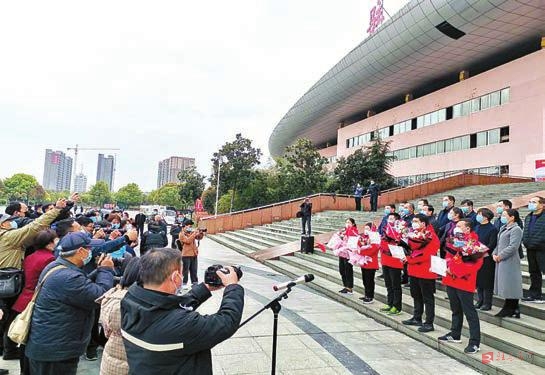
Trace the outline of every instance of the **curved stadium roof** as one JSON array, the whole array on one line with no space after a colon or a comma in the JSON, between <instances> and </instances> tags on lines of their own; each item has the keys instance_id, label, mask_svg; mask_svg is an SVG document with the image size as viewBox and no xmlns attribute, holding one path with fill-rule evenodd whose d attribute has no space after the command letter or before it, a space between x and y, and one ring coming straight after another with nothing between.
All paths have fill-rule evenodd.
<instances>
[{"instance_id":1,"label":"curved stadium roof","mask_svg":"<svg viewBox=\"0 0 545 375\"><path fill-rule=\"evenodd\" d=\"M348 54L307 91L285 115L274 129L269 140L269 150L272 155L278 155L297 138L309 138L317 145L336 141L338 124L342 121L349 123L365 118L361 114L369 109L379 111L401 104L404 94L411 92L417 97L455 82L459 71L467 69L474 74L509 61L539 48L539 36L545 36L545 0L518 1L514 0L413 0ZM448 36L436 27L445 21L466 34L457 40Z\"/></svg>"}]
</instances>

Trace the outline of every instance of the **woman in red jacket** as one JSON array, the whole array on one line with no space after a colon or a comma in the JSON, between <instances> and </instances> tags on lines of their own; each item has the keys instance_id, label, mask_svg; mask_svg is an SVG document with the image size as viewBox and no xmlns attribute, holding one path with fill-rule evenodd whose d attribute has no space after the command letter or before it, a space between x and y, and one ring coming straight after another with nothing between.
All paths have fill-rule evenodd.
<instances>
[{"instance_id":1,"label":"woman in red jacket","mask_svg":"<svg viewBox=\"0 0 545 375\"><path fill-rule=\"evenodd\" d=\"M12 308L12 312L14 316L22 312L26 307L32 298L40 275L43 269L51 262L55 259L53 252L56 246L58 239L56 232L50 228L39 232L35 238L33 245L37 250L33 253L24 259L23 265L24 275L24 280L25 284L22 292L18 297ZM21 344L19 353L20 357L20 362L21 374L25 375L30 374L28 359L24 355L25 346Z\"/></svg>"},{"instance_id":2,"label":"woman in red jacket","mask_svg":"<svg viewBox=\"0 0 545 375\"><path fill-rule=\"evenodd\" d=\"M340 272L343 284L343 289L339 291L339 293L352 295L353 291L353 285L354 281L353 272L353 267L351 263L349 263L349 258L339 256L339 272ZM344 242L344 246L348 246L347 242L350 237L355 237L359 236L357 226L355 220L352 218L347 218L345 225L345 229L338 233Z\"/></svg>"},{"instance_id":3,"label":"woman in red jacket","mask_svg":"<svg viewBox=\"0 0 545 375\"><path fill-rule=\"evenodd\" d=\"M479 242L477 234L472 231L472 219L462 219L456 223L452 236L447 239L446 246L447 273L443 278L443 283L447 289L452 316L451 331L443 336L439 337L439 341L461 342L461 333L463 322L463 315L465 315L468 322L470 337L468 345L463 351L468 354L473 354L479 352L480 340L480 326L479 317L473 302L476 285L477 272L482 267L483 257L487 255L488 248Z\"/></svg>"},{"instance_id":4,"label":"woman in red jacket","mask_svg":"<svg viewBox=\"0 0 545 375\"><path fill-rule=\"evenodd\" d=\"M408 244L411 250L410 255L406 258L408 273L410 277L410 289L414 304L413 316L409 319L401 322L405 325L410 325L419 326L418 331L423 332L430 332L434 330L435 303L434 299L436 274L430 271L431 265L431 255L437 255L440 246L440 242L432 227L430 226L428 217L422 214L417 214L412 220L412 229L408 236ZM422 324L422 318L425 307L426 319Z\"/></svg>"},{"instance_id":5,"label":"woman in red jacket","mask_svg":"<svg viewBox=\"0 0 545 375\"><path fill-rule=\"evenodd\" d=\"M387 289L387 304L379 310L385 312L391 315L398 315L401 313L402 305L401 275L403 267L403 263L401 259L393 257L390 251L389 245L398 246L404 246L403 240L405 228L404 225L405 222L401 220L399 214L391 212L388 216L386 225L383 230L383 234L380 247L381 261L385 284Z\"/></svg>"},{"instance_id":6,"label":"woman in red jacket","mask_svg":"<svg viewBox=\"0 0 545 375\"><path fill-rule=\"evenodd\" d=\"M364 297L359 297L363 302L367 304L373 303L374 299L375 281L374 279L376 271L379 267L378 257L378 253L380 246L381 238L379 234L372 223L366 223L364 229L364 233L360 235L358 246L359 246L359 250L353 252L353 256L351 256L350 263L361 267L362 277L364 289Z\"/></svg>"}]
</instances>

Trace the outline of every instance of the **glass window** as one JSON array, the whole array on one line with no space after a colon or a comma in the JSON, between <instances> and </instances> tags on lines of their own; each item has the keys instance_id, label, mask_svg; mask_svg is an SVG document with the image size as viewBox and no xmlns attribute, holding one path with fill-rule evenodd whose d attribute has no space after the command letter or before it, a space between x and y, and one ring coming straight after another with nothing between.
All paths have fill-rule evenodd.
<instances>
[{"instance_id":1,"label":"glass window","mask_svg":"<svg viewBox=\"0 0 545 375\"><path fill-rule=\"evenodd\" d=\"M508 103L510 98L510 89L508 88L506 88L501 90L501 103L502 105Z\"/></svg>"},{"instance_id":2,"label":"glass window","mask_svg":"<svg viewBox=\"0 0 545 375\"><path fill-rule=\"evenodd\" d=\"M470 101L467 101L462 103L462 116L466 116L469 115L470 111L471 103Z\"/></svg>"},{"instance_id":3,"label":"glass window","mask_svg":"<svg viewBox=\"0 0 545 375\"><path fill-rule=\"evenodd\" d=\"M462 116L462 104L455 104L453 107L453 118L457 118Z\"/></svg>"},{"instance_id":4,"label":"glass window","mask_svg":"<svg viewBox=\"0 0 545 375\"><path fill-rule=\"evenodd\" d=\"M453 144L452 139L447 139L449 140L445 140L445 152L451 152L453 149Z\"/></svg>"},{"instance_id":5,"label":"glass window","mask_svg":"<svg viewBox=\"0 0 545 375\"><path fill-rule=\"evenodd\" d=\"M484 110L489 108L490 107L489 103L490 99L490 95L485 95L480 98L480 106L481 110Z\"/></svg>"},{"instance_id":6,"label":"glass window","mask_svg":"<svg viewBox=\"0 0 545 375\"><path fill-rule=\"evenodd\" d=\"M441 122L446 121L446 108L437 111L437 122Z\"/></svg>"},{"instance_id":7,"label":"glass window","mask_svg":"<svg viewBox=\"0 0 545 375\"><path fill-rule=\"evenodd\" d=\"M416 152L416 147L410 147L409 150L409 158L415 158L417 157Z\"/></svg>"},{"instance_id":8,"label":"glass window","mask_svg":"<svg viewBox=\"0 0 545 375\"><path fill-rule=\"evenodd\" d=\"M417 128L420 128L424 126L424 116L421 116L417 117Z\"/></svg>"},{"instance_id":9,"label":"glass window","mask_svg":"<svg viewBox=\"0 0 545 375\"><path fill-rule=\"evenodd\" d=\"M429 145L430 154L429 152L430 155L435 155L437 152L437 143L435 142L430 144Z\"/></svg>"},{"instance_id":10,"label":"glass window","mask_svg":"<svg viewBox=\"0 0 545 375\"><path fill-rule=\"evenodd\" d=\"M470 147L470 137L471 136L468 135L460 137L461 139L461 148L462 150L471 148Z\"/></svg>"},{"instance_id":11,"label":"glass window","mask_svg":"<svg viewBox=\"0 0 545 375\"><path fill-rule=\"evenodd\" d=\"M425 144L427 145L423 145L423 155L425 156L429 156L431 153L431 144Z\"/></svg>"},{"instance_id":12,"label":"glass window","mask_svg":"<svg viewBox=\"0 0 545 375\"><path fill-rule=\"evenodd\" d=\"M500 129L494 129L488 131L488 144L495 144L500 143Z\"/></svg>"},{"instance_id":13,"label":"glass window","mask_svg":"<svg viewBox=\"0 0 545 375\"><path fill-rule=\"evenodd\" d=\"M445 152L445 142L443 141L439 141L437 142L436 143L437 150L437 154L440 154Z\"/></svg>"},{"instance_id":14,"label":"glass window","mask_svg":"<svg viewBox=\"0 0 545 375\"><path fill-rule=\"evenodd\" d=\"M509 141L509 128L508 126L506 127L502 127L500 130L500 143L510 142Z\"/></svg>"},{"instance_id":15,"label":"glass window","mask_svg":"<svg viewBox=\"0 0 545 375\"><path fill-rule=\"evenodd\" d=\"M365 135L360 135L359 138L359 144L364 144L365 140Z\"/></svg>"},{"instance_id":16,"label":"glass window","mask_svg":"<svg viewBox=\"0 0 545 375\"><path fill-rule=\"evenodd\" d=\"M349 148L354 147L354 138L350 138L349 141Z\"/></svg>"},{"instance_id":17,"label":"glass window","mask_svg":"<svg viewBox=\"0 0 545 375\"><path fill-rule=\"evenodd\" d=\"M462 149L461 142L461 138L463 137L457 137L452 139L452 149L453 151L457 151Z\"/></svg>"},{"instance_id":18,"label":"glass window","mask_svg":"<svg viewBox=\"0 0 545 375\"><path fill-rule=\"evenodd\" d=\"M487 142L487 132L480 132L478 133L477 134L477 147L479 147L486 146Z\"/></svg>"},{"instance_id":19,"label":"glass window","mask_svg":"<svg viewBox=\"0 0 545 375\"><path fill-rule=\"evenodd\" d=\"M471 113L474 113L479 111L480 109L480 99L478 98L471 100Z\"/></svg>"},{"instance_id":20,"label":"glass window","mask_svg":"<svg viewBox=\"0 0 545 375\"><path fill-rule=\"evenodd\" d=\"M419 157L423 157L424 155L424 146L422 145L420 145L416 147L417 149L416 156Z\"/></svg>"},{"instance_id":21,"label":"glass window","mask_svg":"<svg viewBox=\"0 0 545 375\"><path fill-rule=\"evenodd\" d=\"M489 95L489 107L494 107L500 105L500 91L497 91L490 94Z\"/></svg>"},{"instance_id":22,"label":"glass window","mask_svg":"<svg viewBox=\"0 0 545 375\"><path fill-rule=\"evenodd\" d=\"M430 114L430 124L432 125L437 123L438 121L438 113L439 112L435 111Z\"/></svg>"}]
</instances>

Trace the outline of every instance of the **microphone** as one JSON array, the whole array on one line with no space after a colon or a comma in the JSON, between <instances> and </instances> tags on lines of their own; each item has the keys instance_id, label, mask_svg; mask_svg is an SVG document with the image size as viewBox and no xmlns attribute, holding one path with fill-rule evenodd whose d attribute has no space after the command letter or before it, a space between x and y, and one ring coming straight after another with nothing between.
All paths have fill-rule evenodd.
<instances>
[{"instance_id":1,"label":"microphone","mask_svg":"<svg viewBox=\"0 0 545 375\"><path fill-rule=\"evenodd\" d=\"M314 275L312 274L307 274L297 278L297 279L282 283L273 286L273 290L276 291L282 290L288 288L290 288L298 284L310 282L314 280Z\"/></svg>"}]
</instances>

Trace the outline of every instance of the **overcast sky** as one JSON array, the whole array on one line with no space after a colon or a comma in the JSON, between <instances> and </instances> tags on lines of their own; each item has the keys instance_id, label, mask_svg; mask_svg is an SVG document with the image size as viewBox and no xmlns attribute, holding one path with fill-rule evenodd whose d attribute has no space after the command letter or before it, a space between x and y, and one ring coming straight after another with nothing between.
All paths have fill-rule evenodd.
<instances>
[{"instance_id":1,"label":"overcast sky","mask_svg":"<svg viewBox=\"0 0 545 375\"><path fill-rule=\"evenodd\" d=\"M240 131L268 156L268 139L273 128L294 103L329 69L366 37L370 8L376 1L354 0L311 0L157 1L104 1L84 2L47 0L31 2L12 1L3 3L0 15L0 122L3 161L0 165L0 179L19 172L32 174L42 183L45 148L66 151L66 147L118 147L115 189L134 181L146 192L156 188L158 161L171 156L195 157L199 172L209 176L211 154ZM98 151L80 151L77 169L88 176L88 186L95 182ZM408 1L385 0L385 8L391 15Z\"/></svg>"}]
</instances>

